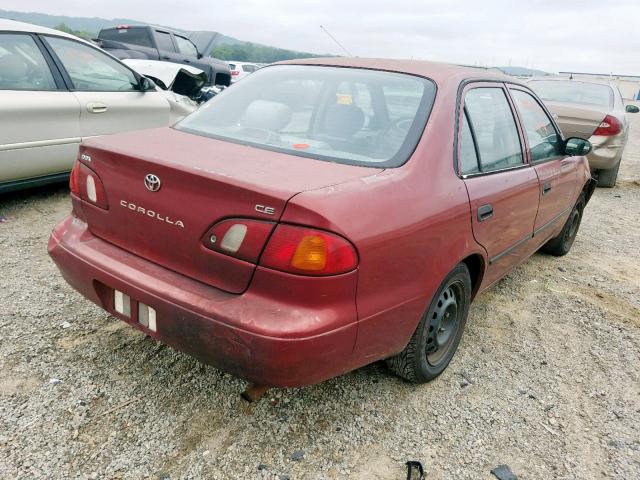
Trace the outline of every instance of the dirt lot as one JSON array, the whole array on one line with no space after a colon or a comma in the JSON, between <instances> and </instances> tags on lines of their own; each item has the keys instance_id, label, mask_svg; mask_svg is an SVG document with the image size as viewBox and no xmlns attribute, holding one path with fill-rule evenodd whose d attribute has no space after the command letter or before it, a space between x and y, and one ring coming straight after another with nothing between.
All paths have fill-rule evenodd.
<instances>
[{"instance_id":1,"label":"dirt lot","mask_svg":"<svg viewBox=\"0 0 640 480\"><path fill-rule=\"evenodd\" d=\"M2 255L0 282L0 478L149 478L404 479L404 461L419 458L426 466L428 479L489 479L491 467L507 463L520 479L640 479L640 115L635 115L618 188L596 190L571 254L559 260L539 253L474 302L461 347L449 369L433 383L417 387L398 380L379 363L311 388L271 391L266 399L250 406L238 397L245 383L156 343L101 311L66 286L45 252L49 231L69 210L68 192L63 186L0 197L0 244Z\"/></svg>"}]
</instances>

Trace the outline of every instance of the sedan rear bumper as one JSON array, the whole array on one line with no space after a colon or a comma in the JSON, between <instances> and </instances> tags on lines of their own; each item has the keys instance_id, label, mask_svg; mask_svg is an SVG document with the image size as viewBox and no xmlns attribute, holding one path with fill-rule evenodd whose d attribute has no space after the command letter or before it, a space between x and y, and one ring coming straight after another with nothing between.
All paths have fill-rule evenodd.
<instances>
[{"instance_id":1,"label":"sedan rear bumper","mask_svg":"<svg viewBox=\"0 0 640 480\"><path fill-rule=\"evenodd\" d=\"M334 277L308 278L257 269L251 287L242 295L227 293L166 269L127 252L92 235L84 222L70 215L53 230L48 246L49 253L67 282L87 298L117 317L156 339L216 367L252 382L270 386L300 386L319 382L356 368L360 364L352 357L358 327L355 305L355 286L357 271ZM150 306L156 311L156 331L151 330L138 321L138 304ZM116 313L114 303L114 288L131 298L131 316ZM301 281L306 285L299 291L295 284ZM313 302L317 300L324 302L322 308ZM281 299L276 292L283 292Z\"/></svg>"},{"instance_id":2,"label":"sedan rear bumper","mask_svg":"<svg viewBox=\"0 0 640 480\"><path fill-rule=\"evenodd\" d=\"M622 136L594 136L589 137L590 144L594 147L587 157L591 171L600 170L607 170L615 167L620 160L625 145Z\"/></svg>"}]
</instances>

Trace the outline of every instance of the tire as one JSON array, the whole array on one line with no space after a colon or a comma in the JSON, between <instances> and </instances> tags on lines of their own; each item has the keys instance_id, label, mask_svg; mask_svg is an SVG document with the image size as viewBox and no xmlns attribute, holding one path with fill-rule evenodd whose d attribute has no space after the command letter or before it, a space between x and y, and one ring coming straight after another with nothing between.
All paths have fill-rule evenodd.
<instances>
[{"instance_id":1,"label":"tire","mask_svg":"<svg viewBox=\"0 0 640 480\"><path fill-rule=\"evenodd\" d=\"M405 349L397 355L386 360L388 367L397 375L413 383L424 383L432 380L441 374L449 364L457 349L466 324L471 297L472 286L469 272L467 266L461 263L456 266L446 277L438 289L427 310L423 315L417 327Z\"/></svg>"},{"instance_id":2,"label":"tire","mask_svg":"<svg viewBox=\"0 0 640 480\"><path fill-rule=\"evenodd\" d=\"M581 194L578 200L574 206L562 230L558 236L548 241L542 248L543 252L556 256L564 256L569 252L573 244L579 228L585 204L584 194Z\"/></svg>"},{"instance_id":3,"label":"tire","mask_svg":"<svg viewBox=\"0 0 640 480\"><path fill-rule=\"evenodd\" d=\"M616 184L618 173L620 166L620 162L619 160L615 167L605 170L598 170L598 180L597 187L613 188Z\"/></svg>"}]
</instances>

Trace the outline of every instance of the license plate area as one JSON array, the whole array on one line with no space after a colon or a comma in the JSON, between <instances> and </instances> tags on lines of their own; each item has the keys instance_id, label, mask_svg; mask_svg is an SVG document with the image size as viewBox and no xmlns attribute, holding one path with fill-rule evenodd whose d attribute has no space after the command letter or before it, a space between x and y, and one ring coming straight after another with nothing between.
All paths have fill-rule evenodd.
<instances>
[{"instance_id":1,"label":"license plate area","mask_svg":"<svg viewBox=\"0 0 640 480\"><path fill-rule=\"evenodd\" d=\"M132 298L128 295L116 289L113 289L113 310L118 314L145 327L154 332L157 332L156 311L154 308ZM135 316L131 314L135 312Z\"/></svg>"}]
</instances>

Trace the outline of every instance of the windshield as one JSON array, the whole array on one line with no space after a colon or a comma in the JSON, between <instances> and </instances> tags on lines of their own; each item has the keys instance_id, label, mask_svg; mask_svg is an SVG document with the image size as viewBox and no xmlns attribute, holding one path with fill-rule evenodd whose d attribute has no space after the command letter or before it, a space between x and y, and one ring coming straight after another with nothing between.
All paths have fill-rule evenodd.
<instances>
[{"instance_id":1,"label":"windshield","mask_svg":"<svg viewBox=\"0 0 640 480\"><path fill-rule=\"evenodd\" d=\"M548 101L553 101L585 104L606 107L612 107L613 101L613 96L611 88L606 85L602 85L572 81L532 81L528 84L537 94L542 99Z\"/></svg>"},{"instance_id":2,"label":"windshield","mask_svg":"<svg viewBox=\"0 0 640 480\"><path fill-rule=\"evenodd\" d=\"M317 159L360 165L397 166L405 162L413 151L424 128L435 96L435 85L430 80L403 74L351 68L292 65L264 67L215 97L198 110L177 124L176 128L187 132Z\"/></svg>"}]
</instances>

